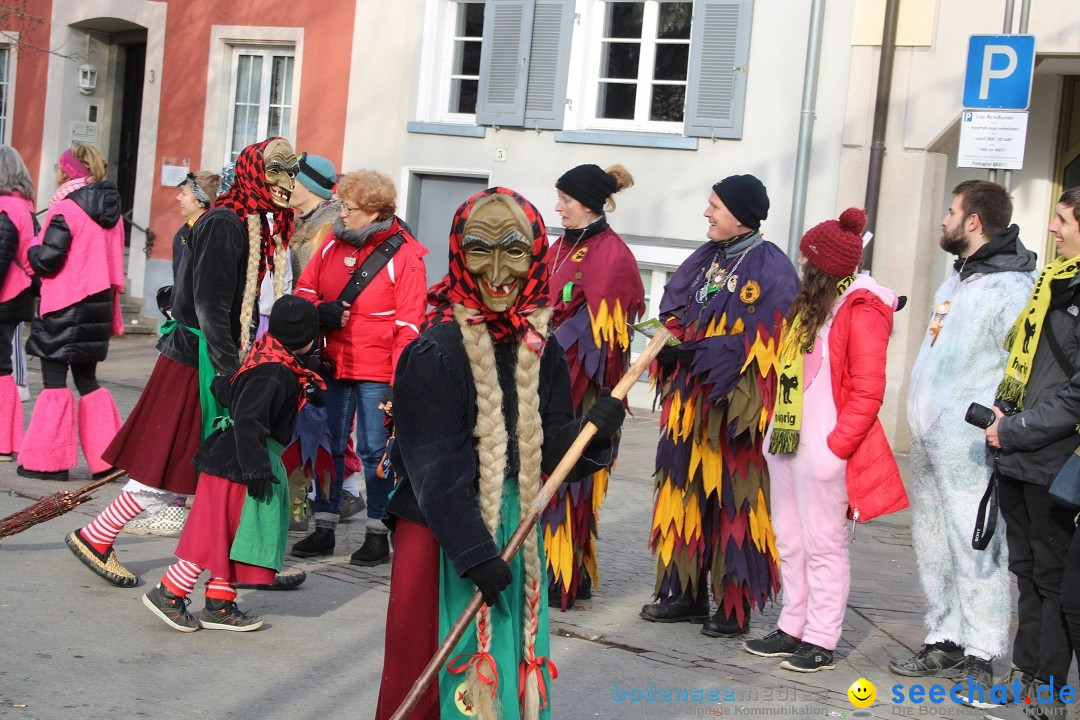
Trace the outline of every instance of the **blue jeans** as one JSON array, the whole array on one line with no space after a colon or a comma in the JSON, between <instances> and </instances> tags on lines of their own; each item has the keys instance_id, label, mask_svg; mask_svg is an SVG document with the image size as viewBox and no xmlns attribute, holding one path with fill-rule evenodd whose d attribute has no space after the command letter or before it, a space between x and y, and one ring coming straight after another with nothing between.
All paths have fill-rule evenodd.
<instances>
[{"instance_id":1,"label":"blue jeans","mask_svg":"<svg viewBox=\"0 0 1080 720\"><path fill-rule=\"evenodd\" d=\"M330 487L329 498L324 496L319 488L314 511L339 514L345 470L345 455L354 416L356 420L356 451L362 462L365 479L368 518L382 520L394 480L378 478L376 471L386 447L389 431L384 422L387 414L378 407L390 384L384 382L339 380L327 379L327 388L322 394L327 413L327 419L331 440L331 449L335 474Z\"/></svg>"}]
</instances>

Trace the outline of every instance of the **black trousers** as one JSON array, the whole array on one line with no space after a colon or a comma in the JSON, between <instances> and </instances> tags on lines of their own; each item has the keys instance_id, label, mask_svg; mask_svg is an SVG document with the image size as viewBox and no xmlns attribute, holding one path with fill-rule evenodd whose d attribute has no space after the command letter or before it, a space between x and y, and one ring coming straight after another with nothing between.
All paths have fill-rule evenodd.
<instances>
[{"instance_id":1,"label":"black trousers","mask_svg":"<svg viewBox=\"0 0 1080 720\"><path fill-rule=\"evenodd\" d=\"M47 389L66 388L66 378L69 367L80 396L88 394L100 388L96 376L96 362L84 362L68 364L60 362L42 359L41 364L43 387Z\"/></svg>"},{"instance_id":2,"label":"black trousers","mask_svg":"<svg viewBox=\"0 0 1080 720\"><path fill-rule=\"evenodd\" d=\"M0 376L13 375L13 364L12 359L14 334L17 327L17 323L0 323Z\"/></svg>"},{"instance_id":3,"label":"black trousers","mask_svg":"<svg viewBox=\"0 0 1080 720\"><path fill-rule=\"evenodd\" d=\"M1051 499L1047 487L1001 476L999 486L1001 511L1005 521L1010 570L1016 577L1019 591L1018 610L1018 626L1013 649L1013 664L1045 683L1053 679L1057 687L1066 681L1072 658L1072 645L1062 607L1062 586L1066 561L1075 530L1072 513Z\"/></svg>"},{"instance_id":4,"label":"black trousers","mask_svg":"<svg viewBox=\"0 0 1080 720\"><path fill-rule=\"evenodd\" d=\"M1078 667L1080 667L1080 526L1073 533L1071 545L1064 570L1061 590L1062 598L1062 606L1068 625L1070 638L1077 658Z\"/></svg>"}]
</instances>

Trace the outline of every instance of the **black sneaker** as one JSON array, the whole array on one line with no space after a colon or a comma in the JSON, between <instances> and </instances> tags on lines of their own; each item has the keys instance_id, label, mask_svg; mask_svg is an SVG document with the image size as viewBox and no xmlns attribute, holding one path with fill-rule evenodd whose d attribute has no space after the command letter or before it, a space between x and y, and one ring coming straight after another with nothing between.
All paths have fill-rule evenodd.
<instances>
[{"instance_id":1,"label":"black sneaker","mask_svg":"<svg viewBox=\"0 0 1080 720\"><path fill-rule=\"evenodd\" d=\"M939 644L927 644L914 656L907 660L896 660L890 661L889 666L890 671L898 675L910 677L937 677L956 678L964 661L963 649L956 646Z\"/></svg>"},{"instance_id":2,"label":"black sneaker","mask_svg":"<svg viewBox=\"0 0 1080 720\"><path fill-rule=\"evenodd\" d=\"M1008 699L1009 703L1024 703L1031 695L1035 680L1034 675L1026 672L1022 670L1015 665L1011 665L1009 675L999 682L1008 689ZM1019 680L1019 695L1015 691L1015 682Z\"/></svg>"},{"instance_id":3,"label":"black sneaker","mask_svg":"<svg viewBox=\"0 0 1080 720\"><path fill-rule=\"evenodd\" d=\"M798 672L809 673L835 668L833 652L811 643L801 642L789 658L780 663L780 667Z\"/></svg>"},{"instance_id":4,"label":"black sneaker","mask_svg":"<svg viewBox=\"0 0 1080 720\"><path fill-rule=\"evenodd\" d=\"M143 596L142 601L147 608L171 627L182 632L194 632L201 628L200 622L188 612L187 607L190 602L190 598L175 595L161 585L156 585Z\"/></svg>"},{"instance_id":5,"label":"black sneaker","mask_svg":"<svg viewBox=\"0 0 1080 720\"><path fill-rule=\"evenodd\" d=\"M745 641L743 647L748 653L763 657L789 657L794 653L801 641L793 636L779 629L778 629L762 638Z\"/></svg>"},{"instance_id":6,"label":"black sneaker","mask_svg":"<svg viewBox=\"0 0 1080 720\"><path fill-rule=\"evenodd\" d=\"M967 654L963 658L959 681L963 687L961 704L982 709L996 707L997 703L991 702L988 697L993 683L993 670L991 661ZM968 680L970 676L970 686L979 686L983 689L981 693L975 690L969 694L968 687Z\"/></svg>"},{"instance_id":7,"label":"black sneaker","mask_svg":"<svg viewBox=\"0 0 1080 720\"><path fill-rule=\"evenodd\" d=\"M235 601L226 601L207 598L205 606L201 613L198 621L203 628L212 629L218 629L241 632L258 630L264 624L262 619L239 610Z\"/></svg>"},{"instance_id":8,"label":"black sneaker","mask_svg":"<svg viewBox=\"0 0 1080 720\"><path fill-rule=\"evenodd\" d=\"M350 556L350 564L359 566L372 567L390 562L389 533L378 533L367 530L365 540L362 546Z\"/></svg>"}]
</instances>

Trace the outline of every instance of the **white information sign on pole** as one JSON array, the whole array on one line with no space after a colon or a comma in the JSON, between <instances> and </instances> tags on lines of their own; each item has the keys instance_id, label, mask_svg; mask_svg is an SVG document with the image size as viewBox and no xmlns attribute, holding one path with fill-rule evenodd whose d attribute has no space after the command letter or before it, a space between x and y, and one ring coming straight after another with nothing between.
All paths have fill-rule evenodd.
<instances>
[{"instance_id":1,"label":"white information sign on pole","mask_svg":"<svg viewBox=\"0 0 1080 720\"><path fill-rule=\"evenodd\" d=\"M1026 139L1028 112L963 110L961 123L957 167L1014 170L1022 170Z\"/></svg>"}]
</instances>

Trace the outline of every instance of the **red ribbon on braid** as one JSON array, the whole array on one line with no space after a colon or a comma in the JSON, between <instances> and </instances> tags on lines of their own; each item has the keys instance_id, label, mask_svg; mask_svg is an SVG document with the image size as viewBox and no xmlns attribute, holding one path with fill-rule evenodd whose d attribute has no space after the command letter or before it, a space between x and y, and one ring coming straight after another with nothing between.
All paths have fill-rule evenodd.
<instances>
[{"instance_id":1,"label":"red ribbon on braid","mask_svg":"<svg viewBox=\"0 0 1080 720\"><path fill-rule=\"evenodd\" d=\"M226 208L234 212L247 228L247 216L254 214L259 217L261 226L261 253L259 269L259 281L261 282L267 270L274 271L274 246L267 214L273 217L274 229L282 238L283 246L287 248L294 224L294 215L291 208L278 208L274 203L266 182L266 174L263 152L272 141L285 139L278 137L273 137L245 147L238 156L235 165L235 179L229 190L217 198L212 207Z\"/></svg>"},{"instance_id":2,"label":"red ribbon on braid","mask_svg":"<svg viewBox=\"0 0 1080 720\"><path fill-rule=\"evenodd\" d=\"M464 660L455 665L455 661L465 656L460 655L450 660L447 665L447 672L454 674L466 673L471 666L476 665L477 675L481 683L490 687L492 698L497 694L498 680L497 665L491 653L481 651L470 655ZM485 668L490 673L485 675Z\"/></svg>"},{"instance_id":3,"label":"red ribbon on braid","mask_svg":"<svg viewBox=\"0 0 1080 720\"><path fill-rule=\"evenodd\" d=\"M467 199L456 211L449 237L449 273L428 291L428 301L433 307L425 322L425 328L438 323L454 321L453 304L460 304L478 312L468 321L473 324L485 322L496 344L516 340L524 341L536 354L542 354L546 338L538 333L528 320L528 314L549 304L549 273L547 260L548 244L545 225L538 210L524 197L512 190L502 187L493 187L480 192ZM463 229L475 204L481 199L494 194L506 195L518 204L531 224L533 262L520 294L512 307L501 313L494 312L485 305L475 277L466 269L465 256L462 250Z\"/></svg>"},{"instance_id":4,"label":"red ribbon on braid","mask_svg":"<svg viewBox=\"0 0 1080 720\"><path fill-rule=\"evenodd\" d=\"M548 703L546 685L541 669L546 666L552 679L556 679L558 675L557 667L548 657L540 656L528 661L522 661L519 670L519 700L524 700L526 681L529 675L535 673L537 677L539 694L541 699L540 709L546 708Z\"/></svg>"}]
</instances>

